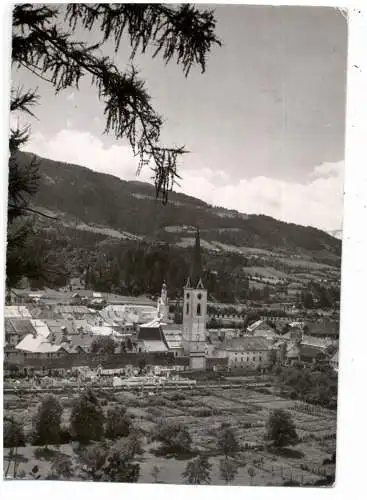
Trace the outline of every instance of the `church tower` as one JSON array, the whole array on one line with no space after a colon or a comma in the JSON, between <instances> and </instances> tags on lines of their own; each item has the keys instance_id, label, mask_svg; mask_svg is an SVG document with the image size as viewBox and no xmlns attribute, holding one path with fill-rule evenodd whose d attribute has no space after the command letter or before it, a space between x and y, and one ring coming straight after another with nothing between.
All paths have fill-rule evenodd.
<instances>
[{"instance_id":1,"label":"church tower","mask_svg":"<svg viewBox=\"0 0 367 500\"><path fill-rule=\"evenodd\" d=\"M166 323L168 320L168 315L169 311L168 300L167 287L165 282L164 281L162 287L161 291L161 295L158 300L157 309L158 316L159 320Z\"/></svg>"},{"instance_id":2,"label":"church tower","mask_svg":"<svg viewBox=\"0 0 367 500\"><path fill-rule=\"evenodd\" d=\"M184 288L183 317L183 344L184 352L190 356L190 369L205 370L206 362L205 352L206 348L206 326L207 304L207 291L204 286L202 279L201 252L200 247L200 237L199 230L197 230L193 258L190 275Z\"/></svg>"}]
</instances>

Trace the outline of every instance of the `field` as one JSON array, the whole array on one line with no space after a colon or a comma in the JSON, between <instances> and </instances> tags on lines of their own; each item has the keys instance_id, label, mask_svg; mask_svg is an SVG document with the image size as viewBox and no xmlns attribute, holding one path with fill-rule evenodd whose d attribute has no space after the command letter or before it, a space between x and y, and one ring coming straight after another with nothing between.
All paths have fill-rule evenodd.
<instances>
[{"instance_id":1,"label":"field","mask_svg":"<svg viewBox=\"0 0 367 500\"><path fill-rule=\"evenodd\" d=\"M278 485L287 480L295 480L302 484L314 482L321 479L331 471L321 464L335 449L336 413L323 409L318 409L272 395L261 393L245 386L229 389L211 388L187 390L180 390L179 396L185 399L176 400L169 391L155 394L141 394L125 391L98 391L105 410L119 403L123 403L134 420L134 425L144 432L144 453L139 459L141 469L139 482L152 482L151 472L154 465L160 467L160 480L165 483L182 483L182 473L186 467L187 459L181 459L156 456L154 451L158 444L150 439L156 426L163 419L184 424L190 432L195 448L208 454L212 465L211 475L213 484L221 484L218 466L220 458L217 449L217 432L222 423L227 423L232 426L243 449L238 457L238 474L232 484L243 485L252 483L247 471L251 468L255 471L252 484L262 485ZM295 423L301 442L296 446L276 454L267 450L263 445L263 438L265 431L265 424L271 409L281 408L289 411ZM39 394L25 394L20 395L4 394L4 410L8 416L12 415L18 420L24 423L26 433L31 432L32 418L41 399ZM18 453L23 457L18 470L28 473L36 463L45 472L50 464L44 460L36 459L34 455L36 447L29 446L19 449ZM64 407L63 423L68 424L72 400L75 394L66 392L59 398ZM73 444L60 445L58 452L73 456Z\"/></svg>"}]
</instances>

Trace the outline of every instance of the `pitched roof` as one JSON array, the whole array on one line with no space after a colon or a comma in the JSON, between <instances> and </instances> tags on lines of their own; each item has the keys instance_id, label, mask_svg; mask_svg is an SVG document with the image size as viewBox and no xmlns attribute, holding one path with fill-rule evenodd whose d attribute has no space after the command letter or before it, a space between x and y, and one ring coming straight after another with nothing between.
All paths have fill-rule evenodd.
<instances>
[{"instance_id":1,"label":"pitched roof","mask_svg":"<svg viewBox=\"0 0 367 500\"><path fill-rule=\"evenodd\" d=\"M50 331L47 326L47 324L43 321L39 319L32 319L30 320L37 334L46 338L50 335Z\"/></svg>"},{"instance_id":2,"label":"pitched roof","mask_svg":"<svg viewBox=\"0 0 367 500\"><path fill-rule=\"evenodd\" d=\"M5 318L5 334L7 335L16 334L21 335L32 334L36 334L36 330L32 324L31 319L13 318Z\"/></svg>"},{"instance_id":3,"label":"pitched roof","mask_svg":"<svg viewBox=\"0 0 367 500\"><path fill-rule=\"evenodd\" d=\"M335 337L339 336L339 332L340 328L339 321L322 320L324 321L308 322L307 321L306 325L309 335L326 336L335 336Z\"/></svg>"},{"instance_id":4,"label":"pitched roof","mask_svg":"<svg viewBox=\"0 0 367 500\"><path fill-rule=\"evenodd\" d=\"M161 326L159 321L151 321L153 322L140 326L137 335L137 340L145 343L149 343L156 342L163 343L164 347L163 351L168 349L167 342Z\"/></svg>"},{"instance_id":5,"label":"pitched roof","mask_svg":"<svg viewBox=\"0 0 367 500\"><path fill-rule=\"evenodd\" d=\"M301 344L306 345L306 344L311 346L322 347L326 347L328 344L328 342L321 338L315 337L309 335L305 335L302 337L302 341Z\"/></svg>"},{"instance_id":6,"label":"pitched roof","mask_svg":"<svg viewBox=\"0 0 367 500\"><path fill-rule=\"evenodd\" d=\"M261 337L244 336L244 337L228 339L223 344L224 350L249 351L262 351L270 349L269 343L265 338Z\"/></svg>"},{"instance_id":7,"label":"pitched roof","mask_svg":"<svg viewBox=\"0 0 367 500\"><path fill-rule=\"evenodd\" d=\"M319 347L308 345L304 345L300 344L299 349L300 355L302 359L302 357L309 358L313 358L315 357L323 351Z\"/></svg>"},{"instance_id":8,"label":"pitched roof","mask_svg":"<svg viewBox=\"0 0 367 500\"><path fill-rule=\"evenodd\" d=\"M60 350L61 346L52 344L45 338L39 335L35 336L30 334L31 335L26 335L22 341L16 346L16 349L30 352L39 353L51 353L56 352Z\"/></svg>"},{"instance_id":9,"label":"pitched roof","mask_svg":"<svg viewBox=\"0 0 367 500\"><path fill-rule=\"evenodd\" d=\"M247 327L247 331L251 333L257 331L255 330L260 329L263 331L275 332L274 328L271 327L266 320L260 320L262 319L258 320Z\"/></svg>"}]
</instances>

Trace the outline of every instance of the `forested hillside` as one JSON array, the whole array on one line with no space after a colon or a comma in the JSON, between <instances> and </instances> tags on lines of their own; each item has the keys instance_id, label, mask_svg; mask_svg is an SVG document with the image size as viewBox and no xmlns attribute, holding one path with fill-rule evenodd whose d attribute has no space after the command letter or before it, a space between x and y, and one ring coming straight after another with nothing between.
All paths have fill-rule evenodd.
<instances>
[{"instance_id":1,"label":"forested hillside","mask_svg":"<svg viewBox=\"0 0 367 500\"><path fill-rule=\"evenodd\" d=\"M46 272L32 277L33 287L45 286L58 287L66 284L71 277L81 276L87 287L102 291L133 294L156 293L165 279L173 296L180 294L188 272L191 258L191 247L196 225L200 227L206 284L213 300L226 301L266 299L270 292L266 286L254 286L251 280L265 266L287 283L295 270L310 273L323 268L338 269L340 265L341 242L320 230L281 222L266 216L241 214L237 212L211 206L196 198L173 192L166 207L156 200L153 186L146 183L123 181L112 176L96 173L86 168L39 158L40 182L39 190L32 200L32 207L55 216L56 220L34 217L34 234L23 251L36 256ZM19 164L27 165L30 153L19 153Z\"/></svg>"}]
</instances>

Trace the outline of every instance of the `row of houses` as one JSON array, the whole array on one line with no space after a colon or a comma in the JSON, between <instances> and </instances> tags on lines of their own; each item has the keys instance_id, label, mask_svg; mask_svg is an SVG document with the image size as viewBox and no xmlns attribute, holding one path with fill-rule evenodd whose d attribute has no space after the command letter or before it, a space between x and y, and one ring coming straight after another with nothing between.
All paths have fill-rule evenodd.
<instances>
[{"instance_id":1,"label":"row of houses","mask_svg":"<svg viewBox=\"0 0 367 500\"><path fill-rule=\"evenodd\" d=\"M163 323L157 316L156 309L149 306L115 305L108 306L101 311L92 311L84 306L57 306L53 307L55 318L39 318L45 313L39 308L29 309L24 306L5 306L5 340L4 359L5 363L23 366L30 365L34 366L36 361L48 367L67 359L73 365L88 363L88 356L94 354L90 350L94 340L103 337L109 337L115 339L114 361L124 363L126 353L139 355L160 354L177 359L184 357L181 325ZM293 322L285 335L281 335L266 320L260 320L249 325L245 333L232 329L207 330L207 345L206 350L207 366L234 369L264 369L274 362L274 352L281 363L291 363L295 361L316 362L320 354L328 355L333 366L337 370L337 342L329 336L310 335L310 328L306 329L303 323Z\"/></svg>"}]
</instances>

